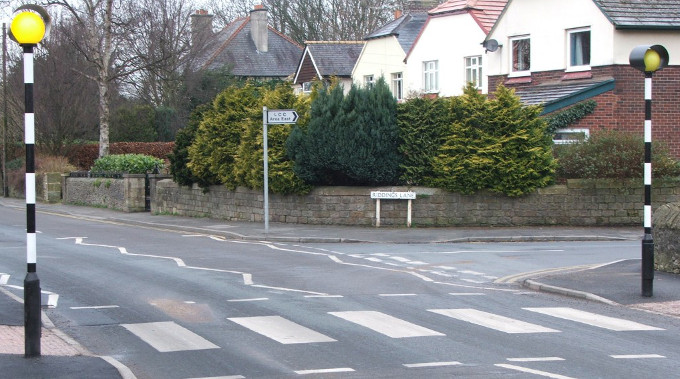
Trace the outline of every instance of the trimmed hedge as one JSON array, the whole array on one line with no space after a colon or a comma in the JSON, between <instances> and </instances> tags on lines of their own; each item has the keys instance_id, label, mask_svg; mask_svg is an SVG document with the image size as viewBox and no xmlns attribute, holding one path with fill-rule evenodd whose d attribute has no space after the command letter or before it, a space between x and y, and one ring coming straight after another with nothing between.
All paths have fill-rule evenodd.
<instances>
[{"instance_id":1,"label":"trimmed hedge","mask_svg":"<svg viewBox=\"0 0 680 379\"><path fill-rule=\"evenodd\" d=\"M152 156L163 160L168 159L168 155L172 152L175 142L119 142L110 144L110 154L142 154ZM89 170L98 158L99 148L99 144L87 144L74 147L67 156L69 162L81 170Z\"/></svg>"},{"instance_id":2,"label":"trimmed hedge","mask_svg":"<svg viewBox=\"0 0 680 379\"><path fill-rule=\"evenodd\" d=\"M151 172L158 172L163 165L163 160L146 155L140 154L123 154L121 155L110 155L97 159L94 164L91 171L98 173L116 173L139 174L143 174Z\"/></svg>"}]
</instances>

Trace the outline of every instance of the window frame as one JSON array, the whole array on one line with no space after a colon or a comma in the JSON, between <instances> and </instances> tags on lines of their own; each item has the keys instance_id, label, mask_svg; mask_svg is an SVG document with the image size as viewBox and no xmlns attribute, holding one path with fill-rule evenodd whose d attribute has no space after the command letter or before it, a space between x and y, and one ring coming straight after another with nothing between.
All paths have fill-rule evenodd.
<instances>
[{"instance_id":1,"label":"window frame","mask_svg":"<svg viewBox=\"0 0 680 379\"><path fill-rule=\"evenodd\" d=\"M509 37L510 54L509 61L510 68L509 77L531 76L531 39L529 35L523 35L519 36ZM528 44L528 57L527 68L523 70L515 70L515 43L526 40Z\"/></svg>"},{"instance_id":2,"label":"window frame","mask_svg":"<svg viewBox=\"0 0 680 379\"><path fill-rule=\"evenodd\" d=\"M392 94L393 92L394 97L399 101L403 100L403 72L396 72L391 74Z\"/></svg>"},{"instance_id":3,"label":"window frame","mask_svg":"<svg viewBox=\"0 0 680 379\"><path fill-rule=\"evenodd\" d=\"M369 89L374 87L375 83L375 76L372 74L368 75L364 75L364 86Z\"/></svg>"},{"instance_id":4,"label":"window frame","mask_svg":"<svg viewBox=\"0 0 680 379\"><path fill-rule=\"evenodd\" d=\"M438 60L430 60L428 61L423 61L423 89L425 93L439 93L439 79L438 64ZM434 67L429 67L432 63Z\"/></svg>"},{"instance_id":5,"label":"window frame","mask_svg":"<svg viewBox=\"0 0 680 379\"><path fill-rule=\"evenodd\" d=\"M303 82L302 85L302 93L306 93L307 94L312 92L313 85L314 84L310 81L306 82Z\"/></svg>"},{"instance_id":6,"label":"window frame","mask_svg":"<svg viewBox=\"0 0 680 379\"><path fill-rule=\"evenodd\" d=\"M465 74L465 83L473 83L476 89L481 90L483 87L483 61L481 55L474 56L469 56L464 58ZM474 80L470 80L470 77L474 77ZM473 60L476 60L476 63L473 63ZM476 69L476 75L474 74Z\"/></svg>"},{"instance_id":7,"label":"window frame","mask_svg":"<svg viewBox=\"0 0 680 379\"><path fill-rule=\"evenodd\" d=\"M592 48L592 32L590 27L584 27L571 29L566 30L566 49L567 71L587 71L591 70ZM572 36L584 32L588 32L589 36L588 42L589 46L588 57L588 63L586 64L577 65L573 64L572 47Z\"/></svg>"},{"instance_id":8,"label":"window frame","mask_svg":"<svg viewBox=\"0 0 680 379\"><path fill-rule=\"evenodd\" d=\"M561 129L557 129L553 136L553 143L556 145L566 144L570 144L582 142L588 139L590 135L589 129L585 128L565 128ZM554 135L555 136L559 134L579 134L584 135L582 139L569 138L563 139L554 139Z\"/></svg>"}]
</instances>

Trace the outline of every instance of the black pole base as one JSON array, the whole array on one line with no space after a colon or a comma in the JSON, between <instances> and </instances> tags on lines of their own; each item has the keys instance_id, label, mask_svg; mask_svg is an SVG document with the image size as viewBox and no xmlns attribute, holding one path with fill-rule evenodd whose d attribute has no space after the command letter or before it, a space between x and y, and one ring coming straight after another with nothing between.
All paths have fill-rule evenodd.
<instances>
[{"instance_id":1,"label":"black pole base","mask_svg":"<svg viewBox=\"0 0 680 379\"><path fill-rule=\"evenodd\" d=\"M642 243L642 265L641 269L642 273L642 291L641 293L643 297L653 297L654 264L654 243L651 234L645 234Z\"/></svg>"},{"instance_id":2,"label":"black pole base","mask_svg":"<svg viewBox=\"0 0 680 379\"><path fill-rule=\"evenodd\" d=\"M25 333L25 358L38 357L41 355L41 346L40 342L41 336L41 295L40 282L36 272L28 272L24 281L24 311Z\"/></svg>"}]
</instances>

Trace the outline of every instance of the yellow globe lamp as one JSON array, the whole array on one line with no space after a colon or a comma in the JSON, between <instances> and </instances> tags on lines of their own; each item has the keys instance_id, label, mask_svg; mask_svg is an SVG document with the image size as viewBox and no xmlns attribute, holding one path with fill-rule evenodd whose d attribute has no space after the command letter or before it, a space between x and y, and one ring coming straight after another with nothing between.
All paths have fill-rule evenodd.
<instances>
[{"instance_id":1,"label":"yellow globe lamp","mask_svg":"<svg viewBox=\"0 0 680 379\"><path fill-rule=\"evenodd\" d=\"M18 43L22 45L36 45L44 38L46 29L45 24L41 16L36 13L28 11L26 11L16 15L12 21L10 27L12 34Z\"/></svg>"},{"instance_id":2,"label":"yellow globe lamp","mask_svg":"<svg viewBox=\"0 0 680 379\"><path fill-rule=\"evenodd\" d=\"M645 73L653 73L662 69L668 65L669 59L669 54L665 47L658 45L638 45L631 51L629 59L631 66Z\"/></svg>"},{"instance_id":3,"label":"yellow globe lamp","mask_svg":"<svg viewBox=\"0 0 680 379\"><path fill-rule=\"evenodd\" d=\"M650 49L645 52L643 60L645 65L645 72L655 72L660 68L661 64L661 58L658 52L654 50Z\"/></svg>"}]
</instances>

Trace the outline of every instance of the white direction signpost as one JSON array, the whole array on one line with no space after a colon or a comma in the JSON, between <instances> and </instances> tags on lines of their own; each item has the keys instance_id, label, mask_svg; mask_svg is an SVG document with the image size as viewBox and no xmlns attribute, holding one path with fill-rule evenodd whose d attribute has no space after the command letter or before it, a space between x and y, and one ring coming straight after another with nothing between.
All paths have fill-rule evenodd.
<instances>
[{"instance_id":1,"label":"white direction signpost","mask_svg":"<svg viewBox=\"0 0 680 379\"><path fill-rule=\"evenodd\" d=\"M266 107L263 107L263 150L264 172L264 214L265 234L268 233L269 225L269 210L268 187L268 133L267 124L295 124L298 118L298 113L294 110L289 109L275 110L270 110Z\"/></svg>"},{"instance_id":2,"label":"white direction signpost","mask_svg":"<svg viewBox=\"0 0 680 379\"><path fill-rule=\"evenodd\" d=\"M287 109L285 110L273 110L265 111L267 115L267 124L295 124L298 117L298 113L294 110Z\"/></svg>"}]
</instances>

